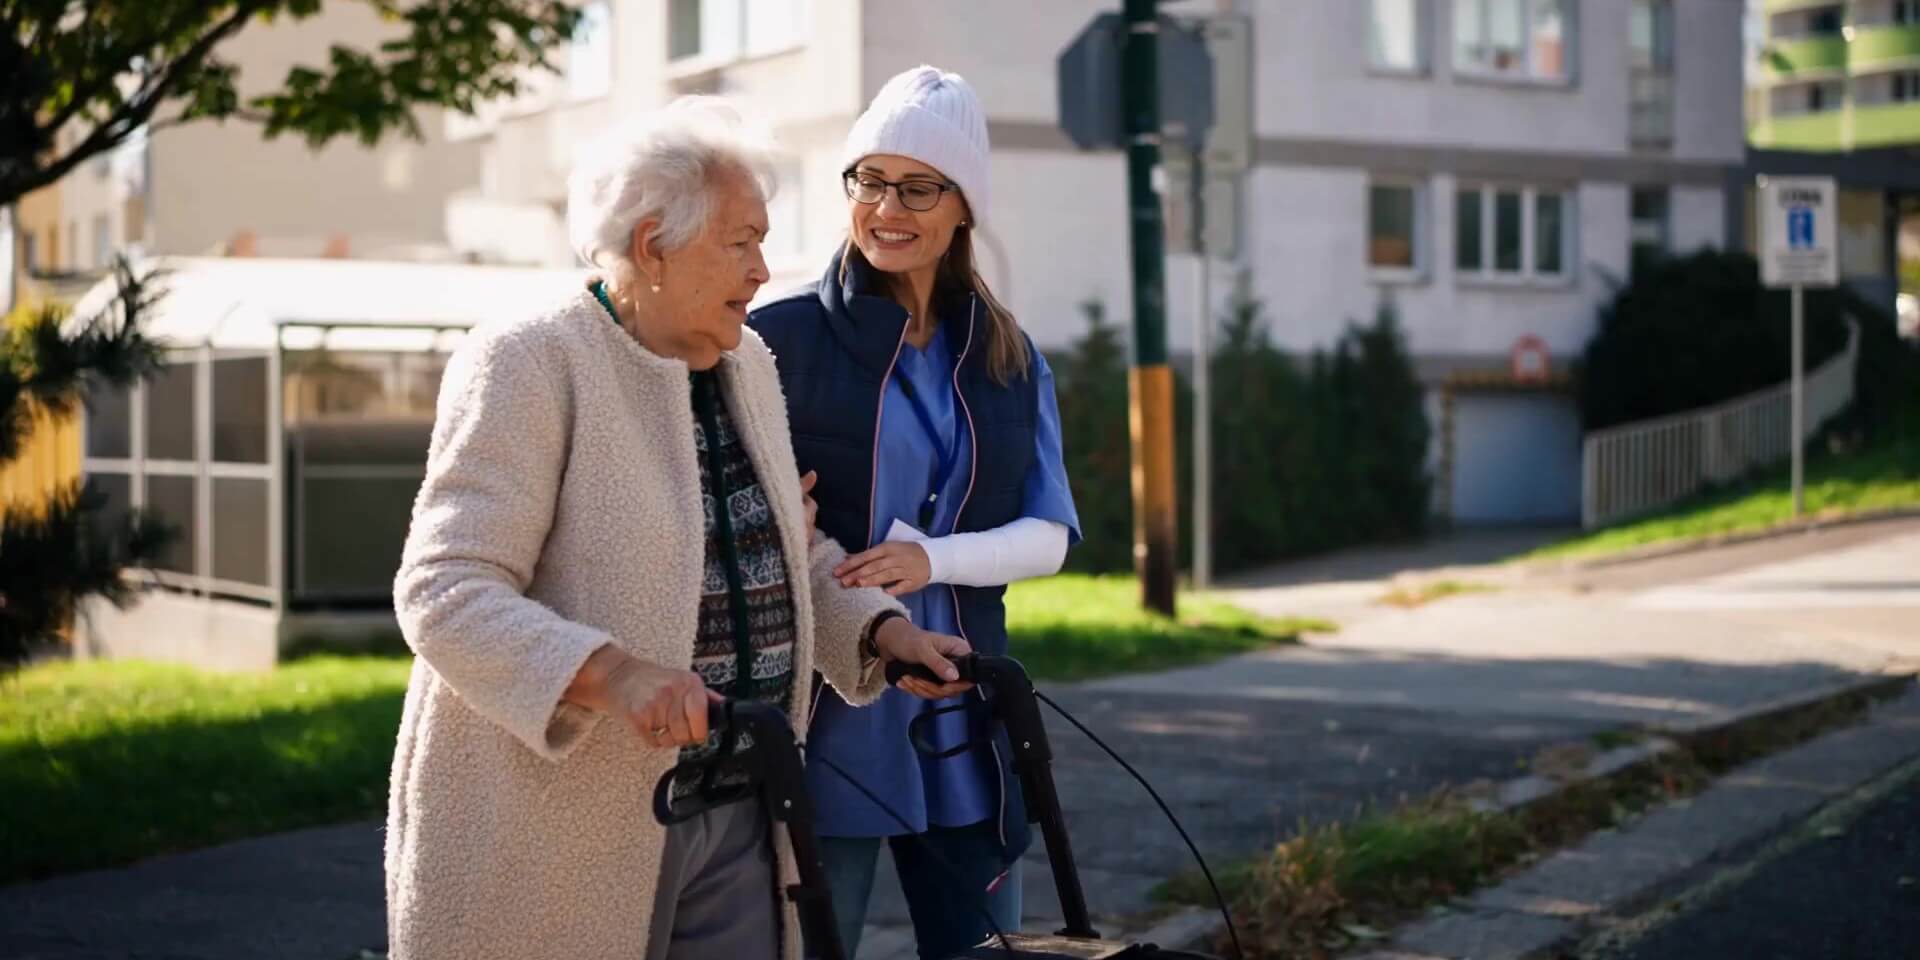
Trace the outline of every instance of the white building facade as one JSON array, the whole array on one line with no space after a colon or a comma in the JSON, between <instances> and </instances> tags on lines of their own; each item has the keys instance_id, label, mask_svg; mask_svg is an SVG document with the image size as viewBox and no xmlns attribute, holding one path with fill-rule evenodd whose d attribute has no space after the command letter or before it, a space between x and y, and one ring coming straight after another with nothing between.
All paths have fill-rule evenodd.
<instances>
[{"instance_id":1,"label":"white building facade","mask_svg":"<svg viewBox=\"0 0 1920 960\"><path fill-rule=\"evenodd\" d=\"M1241 192L1242 242L1236 259L1215 264L1216 278L1245 269L1280 345L1299 352L1327 346L1390 299L1433 396L1437 509L1461 522L1559 522L1578 517L1579 425L1565 390L1489 391L1460 386L1503 376L1516 343L1534 337L1563 372L1595 330L1597 308L1630 273L1636 246L1682 252L1725 243L1727 172L1743 158L1742 0L1224 0L1163 4L1175 16L1238 14L1253 22L1255 161ZM564 179L572 149L604 125L687 93L724 93L771 122L789 154L772 208L774 289L813 279L843 235L846 203L839 186L839 142L868 99L893 73L926 62L966 75L991 116L994 191L981 262L996 289L1043 348L1063 347L1085 329L1079 303L1097 297L1123 322L1131 310L1124 159L1117 153L1079 153L1058 130L1055 59L1093 15L1118 8L1109 0L601 0L569 51L567 72L520 101L450 125L449 137L480 149L480 185L449 206L448 235L456 248L494 260L562 265L572 261L564 240ZM1169 336L1175 354L1191 350L1195 311L1191 259L1169 258Z\"/></svg>"}]
</instances>

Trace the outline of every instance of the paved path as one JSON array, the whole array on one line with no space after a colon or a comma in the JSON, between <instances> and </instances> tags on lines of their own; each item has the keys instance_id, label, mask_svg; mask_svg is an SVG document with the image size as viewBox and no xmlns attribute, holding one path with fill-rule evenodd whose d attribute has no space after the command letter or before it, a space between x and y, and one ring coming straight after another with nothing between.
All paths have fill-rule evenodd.
<instances>
[{"instance_id":1,"label":"paved path","mask_svg":"<svg viewBox=\"0 0 1920 960\"><path fill-rule=\"evenodd\" d=\"M1245 855L1291 832L1299 822L1344 817L1361 807L1476 779L1512 777L1542 748L1622 725L1681 723L1719 717L1776 697L1913 662L1920 655L1910 583L1920 566L1920 526L1891 523L1586 573L1535 576L1477 565L1546 535L1523 532L1405 551L1367 551L1242 583L1238 599L1270 613L1333 616L1344 628L1303 644L1201 667L1060 688L1054 694L1152 779L1210 857ZM248 960L265 956L342 960L382 939L378 825L363 824L268 838L111 871L0 891L0 956L55 958L131 956ZM1137 786L1066 724L1047 718L1059 751L1058 778L1093 911L1108 918L1140 909L1150 885L1187 864L1184 848ZM1499 592L1457 596L1409 612L1376 604L1399 562L1439 577L1499 581ZM879 882L862 958L911 957L910 934L890 876ZM1030 929L1044 927L1056 910L1045 865L1036 859L1028 868Z\"/></svg>"}]
</instances>

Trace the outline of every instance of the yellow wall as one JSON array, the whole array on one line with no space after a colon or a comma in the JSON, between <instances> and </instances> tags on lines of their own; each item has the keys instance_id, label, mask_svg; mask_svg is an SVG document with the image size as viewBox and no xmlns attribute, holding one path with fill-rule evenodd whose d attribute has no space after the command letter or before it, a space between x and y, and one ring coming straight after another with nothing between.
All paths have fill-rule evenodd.
<instances>
[{"instance_id":1,"label":"yellow wall","mask_svg":"<svg viewBox=\"0 0 1920 960\"><path fill-rule=\"evenodd\" d=\"M54 491L79 479L81 447L77 417L71 416L56 420L43 414L35 416L32 428L22 442L19 457L0 466L0 502L11 506L40 504Z\"/></svg>"},{"instance_id":2,"label":"yellow wall","mask_svg":"<svg viewBox=\"0 0 1920 960\"><path fill-rule=\"evenodd\" d=\"M29 422L29 427L20 440L18 456L0 464L0 505L40 505L53 492L77 480L81 471L81 443L78 414L57 418L36 410ZM0 337L9 334L12 327L35 315L36 307L24 299L0 326Z\"/></svg>"}]
</instances>

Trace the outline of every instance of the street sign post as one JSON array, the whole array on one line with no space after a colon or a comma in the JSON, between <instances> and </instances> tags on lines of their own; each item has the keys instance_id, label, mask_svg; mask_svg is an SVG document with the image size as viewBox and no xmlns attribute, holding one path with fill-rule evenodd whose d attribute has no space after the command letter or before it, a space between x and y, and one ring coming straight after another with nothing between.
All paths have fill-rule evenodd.
<instances>
[{"instance_id":1,"label":"street sign post","mask_svg":"<svg viewBox=\"0 0 1920 960\"><path fill-rule=\"evenodd\" d=\"M1128 152L1135 297L1134 450L1136 557L1148 606L1172 610L1172 558L1160 555L1175 538L1171 457L1171 422L1161 426L1154 411L1164 407L1171 421L1171 385L1161 389L1165 350L1163 264L1165 252L1192 253L1196 269L1195 343L1194 582L1204 588L1210 580L1210 361L1211 353L1210 256L1234 257L1239 249L1239 181L1252 161L1252 35L1250 19L1230 14L1194 19L1157 15L1156 0L1124 0L1124 13L1097 15L1058 58L1059 126L1082 149L1124 149ZM1157 202L1152 195L1152 168L1161 165L1163 191ZM1145 204L1152 202L1160 216L1148 218Z\"/></svg>"},{"instance_id":2,"label":"street sign post","mask_svg":"<svg viewBox=\"0 0 1920 960\"><path fill-rule=\"evenodd\" d=\"M1791 427L1793 515L1799 517L1804 511L1804 340L1803 289L1809 286L1824 288L1838 284L1836 188L1834 179L1819 177L1763 177L1759 178L1763 285L1791 290Z\"/></svg>"}]
</instances>

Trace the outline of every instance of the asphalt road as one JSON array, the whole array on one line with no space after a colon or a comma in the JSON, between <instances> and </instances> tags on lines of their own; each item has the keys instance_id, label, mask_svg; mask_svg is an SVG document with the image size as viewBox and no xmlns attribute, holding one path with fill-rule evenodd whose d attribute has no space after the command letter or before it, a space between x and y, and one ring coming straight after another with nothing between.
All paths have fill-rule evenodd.
<instances>
[{"instance_id":1,"label":"asphalt road","mask_svg":"<svg viewBox=\"0 0 1920 960\"><path fill-rule=\"evenodd\" d=\"M1910 779L1849 822L1760 867L1744 879L1655 929L1617 957L1621 960L1703 960L1708 957L1753 960L1909 960L1920 956L1920 779Z\"/></svg>"}]
</instances>

